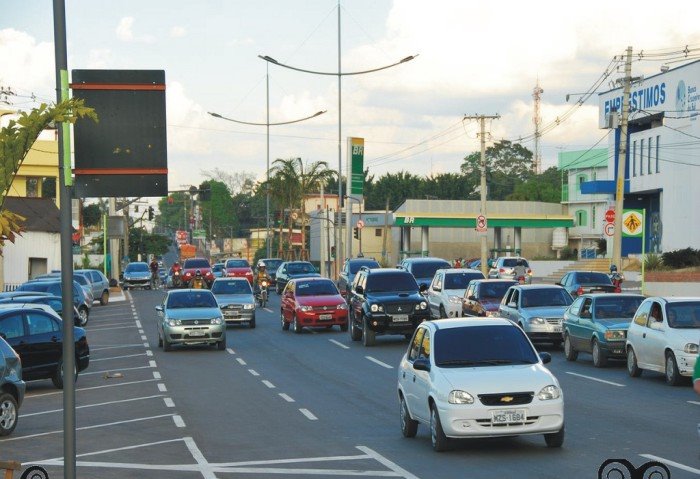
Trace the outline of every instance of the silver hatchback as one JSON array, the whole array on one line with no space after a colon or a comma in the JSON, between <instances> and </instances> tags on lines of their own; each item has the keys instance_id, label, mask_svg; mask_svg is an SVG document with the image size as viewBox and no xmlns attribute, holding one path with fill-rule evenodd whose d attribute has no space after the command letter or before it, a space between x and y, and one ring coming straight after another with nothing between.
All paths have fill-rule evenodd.
<instances>
[{"instance_id":1,"label":"silver hatchback","mask_svg":"<svg viewBox=\"0 0 700 479\"><path fill-rule=\"evenodd\" d=\"M174 344L209 344L216 345L219 350L226 350L226 325L221 311L214 295L208 289L185 289L183 290L171 290L166 294L162 303L154 308L158 313L157 324L158 346L169 352Z\"/></svg>"},{"instance_id":2,"label":"silver hatchback","mask_svg":"<svg viewBox=\"0 0 700 479\"><path fill-rule=\"evenodd\" d=\"M223 315L227 325L247 323L250 328L255 328L256 324L255 309L255 300L253 291L248 280L244 277L228 277L224 278L218 278L212 283L211 291L215 296Z\"/></svg>"}]
</instances>

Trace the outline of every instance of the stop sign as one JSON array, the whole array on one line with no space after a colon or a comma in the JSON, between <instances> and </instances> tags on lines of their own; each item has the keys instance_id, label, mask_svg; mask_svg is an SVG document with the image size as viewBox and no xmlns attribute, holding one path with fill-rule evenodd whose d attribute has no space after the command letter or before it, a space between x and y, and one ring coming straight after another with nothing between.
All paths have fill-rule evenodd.
<instances>
[{"instance_id":1,"label":"stop sign","mask_svg":"<svg viewBox=\"0 0 700 479\"><path fill-rule=\"evenodd\" d=\"M611 209L608 209L605 213L605 219L607 223L614 223L615 219L615 210Z\"/></svg>"}]
</instances>

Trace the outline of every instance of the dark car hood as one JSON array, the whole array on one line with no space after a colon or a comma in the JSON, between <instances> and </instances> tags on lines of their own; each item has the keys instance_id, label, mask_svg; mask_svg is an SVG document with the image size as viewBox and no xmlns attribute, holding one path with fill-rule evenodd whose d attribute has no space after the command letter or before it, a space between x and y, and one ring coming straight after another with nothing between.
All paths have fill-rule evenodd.
<instances>
[{"instance_id":1,"label":"dark car hood","mask_svg":"<svg viewBox=\"0 0 700 479\"><path fill-rule=\"evenodd\" d=\"M322 276L318 273L297 273L295 274L288 274L288 278L292 279L301 278L315 277L319 277Z\"/></svg>"},{"instance_id":2,"label":"dark car hood","mask_svg":"<svg viewBox=\"0 0 700 479\"><path fill-rule=\"evenodd\" d=\"M387 292L367 293L367 298L375 301L379 301L385 303L394 303L417 302L423 301L426 299L417 291L399 291L395 292Z\"/></svg>"}]
</instances>

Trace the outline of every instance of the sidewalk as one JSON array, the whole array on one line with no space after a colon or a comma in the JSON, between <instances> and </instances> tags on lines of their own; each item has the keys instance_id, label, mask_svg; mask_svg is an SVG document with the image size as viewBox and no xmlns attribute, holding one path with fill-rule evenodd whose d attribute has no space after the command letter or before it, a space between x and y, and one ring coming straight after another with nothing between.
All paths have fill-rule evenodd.
<instances>
[{"instance_id":1,"label":"sidewalk","mask_svg":"<svg viewBox=\"0 0 700 479\"><path fill-rule=\"evenodd\" d=\"M127 300L127 298L124 292L121 288L117 287L111 287L109 291L109 303L116 302L122 302Z\"/></svg>"}]
</instances>

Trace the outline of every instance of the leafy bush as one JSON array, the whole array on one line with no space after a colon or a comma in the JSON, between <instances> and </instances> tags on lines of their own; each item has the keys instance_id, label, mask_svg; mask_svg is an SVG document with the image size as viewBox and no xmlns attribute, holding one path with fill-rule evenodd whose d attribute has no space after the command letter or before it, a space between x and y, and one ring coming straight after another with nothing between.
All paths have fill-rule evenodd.
<instances>
[{"instance_id":1,"label":"leafy bush","mask_svg":"<svg viewBox=\"0 0 700 479\"><path fill-rule=\"evenodd\" d=\"M670 268L683 268L696 266L700 266L700 251L689 247L681 250L677 250L663 253L662 258L663 263Z\"/></svg>"},{"instance_id":2,"label":"leafy bush","mask_svg":"<svg viewBox=\"0 0 700 479\"><path fill-rule=\"evenodd\" d=\"M644 262L645 270L649 271L660 270L664 269L663 261L661 255L652 253L650 253L645 256Z\"/></svg>"},{"instance_id":3,"label":"leafy bush","mask_svg":"<svg viewBox=\"0 0 700 479\"><path fill-rule=\"evenodd\" d=\"M567 246L562 249L560 259L565 260L577 260L578 258L577 252L576 252Z\"/></svg>"}]
</instances>

